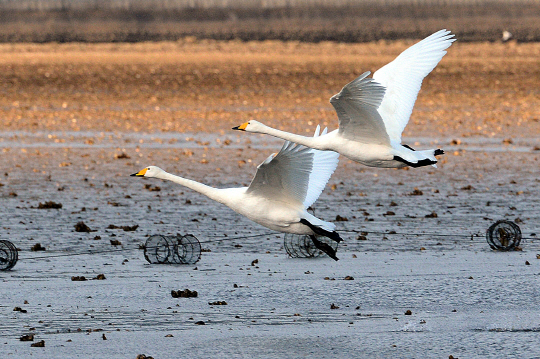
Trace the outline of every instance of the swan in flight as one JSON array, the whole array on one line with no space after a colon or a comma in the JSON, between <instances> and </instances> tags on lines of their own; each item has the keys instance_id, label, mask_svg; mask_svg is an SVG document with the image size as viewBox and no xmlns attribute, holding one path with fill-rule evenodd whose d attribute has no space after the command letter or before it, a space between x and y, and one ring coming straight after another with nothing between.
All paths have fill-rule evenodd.
<instances>
[{"instance_id":1,"label":"swan in flight","mask_svg":"<svg viewBox=\"0 0 540 359\"><path fill-rule=\"evenodd\" d=\"M375 72L372 78L366 78L371 72L366 72L348 84L337 94L331 97L330 101L338 115L339 129L322 136L313 138L289 133L272 128L252 119L233 129L270 135L316 149L337 152L352 160L371 167L399 168L408 166L415 167L430 165L436 166L437 160L435 156L445 153L440 149L416 151L407 145L401 145L401 135L408 122L424 77L430 73L446 53L446 49L455 41L453 34L446 30L440 30L402 52L398 57Z\"/></svg>"},{"instance_id":2,"label":"swan in flight","mask_svg":"<svg viewBox=\"0 0 540 359\"><path fill-rule=\"evenodd\" d=\"M156 166L149 166L130 176L147 177L152 177L171 181L187 187L231 208L236 212L263 226L276 231L310 236L315 246L329 255L333 260L338 260L335 250L325 242L318 240L316 236L325 236L339 243L342 239L336 231L333 223L324 221L310 214L306 209L317 200L337 166L339 154L334 152L327 152L319 151L286 141L279 153L271 155L258 166L256 173L249 187L218 189L168 173ZM319 136L320 127L316 126L315 137ZM321 134L326 135L326 128Z\"/></svg>"}]
</instances>

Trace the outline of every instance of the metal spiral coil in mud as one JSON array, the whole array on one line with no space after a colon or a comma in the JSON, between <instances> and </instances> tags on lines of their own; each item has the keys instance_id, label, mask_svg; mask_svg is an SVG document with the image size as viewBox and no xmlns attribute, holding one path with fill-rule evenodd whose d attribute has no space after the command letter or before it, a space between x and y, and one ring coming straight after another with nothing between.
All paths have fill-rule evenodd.
<instances>
[{"instance_id":1,"label":"metal spiral coil in mud","mask_svg":"<svg viewBox=\"0 0 540 359\"><path fill-rule=\"evenodd\" d=\"M199 241L195 236L188 234L183 236L179 234L175 236L154 235L148 238L145 244L144 253L145 258L149 263L156 264L193 264L199 261L201 254L201 246Z\"/></svg>"},{"instance_id":2,"label":"metal spiral coil in mud","mask_svg":"<svg viewBox=\"0 0 540 359\"><path fill-rule=\"evenodd\" d=\"M503 220L499 220L488 228L486 235L487 241L491 248L497 250L506 251L514 249L519 246L522 238L522 234L520 229L518 225L511 221Z\"/></svg>"},{"instance_id":3,"label":"metal spiral coil in mud","mask_svg":"<svg viewBox=\"0 0 540 359\"><path fill-rule=\"evenodd\" d=\"M0 271L5 271L10 269L14 267L18 260L18 253L17 249L14 244L9 241L5 240L0 240Z\"/></svg>"},{"instance_id":4,"label":"metal spiral coil in mud","mask_svg":"<svg viewBox=\"0 0 540 359\"><path fill-rule=\"evenodd\" d=\"M316 247L309 235L301 235L286 233L284 237L284 246L286 251L290 257L295 258L312 258L319 257L325 255L325 253ZM318 240L327 244L335 250L337 251L338 243L326 237L320 236L315 236Z\"/></svg>"}]
</instances>

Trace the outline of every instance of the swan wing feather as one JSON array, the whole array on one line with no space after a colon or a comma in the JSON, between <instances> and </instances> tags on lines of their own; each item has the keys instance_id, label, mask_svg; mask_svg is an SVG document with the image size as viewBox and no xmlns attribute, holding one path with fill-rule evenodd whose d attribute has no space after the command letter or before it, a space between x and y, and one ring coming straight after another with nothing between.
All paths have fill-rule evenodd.
<instances>
[{"instance_id":1,"label":"swan wing feather","mask_svg":"<svg viewBox=\"0 0 540 359\"><path fill-rule=\"evenodd\" d=\"M388 134L391 140L401 143L401 135L408 122L423 80L434 68L446 53L446 49L456 40L449 30L440 30L405 50L395 59L375 72L372 78L386 88L386 93L378 110L384 122Z\"/></svg>"},{"instance_id":2,"label":"swan wing feather","mask_svg":"<svg viewBox=\"0 0 540 359\"><path fill-rule=\"evenodd\" d=\"M286 141L280 151L277 155L271 155L258 166L256 174L246 192L255 195L261 196L275 201L279 201L294 205L302 205L306 197L308 190L309 179L313 168L313 159L314 155L310 149L292 142Z\"/></svg>"},{"instance_id":3,"label":"swan wing feather","mask_svg":"<svg viewBox=\"0 0 540 359\"><path fill-rule=\"evenodd\" d=\"M339 153L331 151L321 151L309 148L290 142L286 141L278 154L269 156L264 162L259 165L256 174L247 190L248 193L295 205L301 205L304 209L313 204L319 197L338 164ZM318 125L313 137L318 137L321 132ZM328 132L326 128L322 132L322 136Z\"/></svg>"},{"instance_id":4,"label":"swan wing feather","mask_svg":"<svg viewBox=\"0 0 540 359\"><path fill-rule=\"evenodd\" d=\"M385 93L385 88L371 78L366 78L370 73L369 71L364 73L348 84L337 94L332 97L330 101L336 111L339 121L339 134L345 138L352 140L370 144L390 145L390 141L386 131L385 125L377 110L383 100Z\"/></svg>"}]
</instances>

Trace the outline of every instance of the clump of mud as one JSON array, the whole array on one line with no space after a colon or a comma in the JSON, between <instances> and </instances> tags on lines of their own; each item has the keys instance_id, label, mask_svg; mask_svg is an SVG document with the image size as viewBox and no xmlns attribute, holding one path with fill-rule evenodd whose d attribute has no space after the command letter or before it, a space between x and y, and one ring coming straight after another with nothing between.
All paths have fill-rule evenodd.
<instances>
[{"instance_id":1,"label":"clump of mud","mask_svg":"<svg viewBox=\"0 0 540 359\"><path fill-rule=\"evenodd\" d=\"M31 247L31 251L44 251L47 249L40 244L41 243L37 243Z\"/></svg>"},{"instance_id":2,"label":"clump of mud","mask_svg":"<svg viewBox=\"0 0 540 359\"><path fill-rule=\"evenodd\" d=\"M64 206L60 203L57 203L52 201L48 201L44 203L39 202L38 209L60 209Z\"/></svg>"},{"instance_id":3,"label":"clump of mud","mask_svg":"<svg viewBox=\"0 0 540 359\"><path fill-rule=\"evenodd\" d=\"M179 290L177 291L173 290L171 291L171 295L173 298L188 297L198 297L198 292L196 291L192 291L188 289L183 289L185 290Z\"/></svg>"},{"instance_id":4,"label":"clump of mud","mask_svg":"<svg viewBox=\"0 0 540 359\"><path fill-rule=\"evenodd\" d=\"M79 221L75 226L75 231L78 232L92 232L93 230L89 227L82 221Z\"/></svg>"},{"instance_id":5,"label":"clump of mud","mask_svg":"<svg viewBox=\"0 0 540 359\"><path fill-rule=\"evenodd\" d=\"M140 225L127 226L129 225L119 226L112 224L111 224L106 228L109 229L122 229L125 231L135 231L139 226Z\"/></svg>"}]
</instances>

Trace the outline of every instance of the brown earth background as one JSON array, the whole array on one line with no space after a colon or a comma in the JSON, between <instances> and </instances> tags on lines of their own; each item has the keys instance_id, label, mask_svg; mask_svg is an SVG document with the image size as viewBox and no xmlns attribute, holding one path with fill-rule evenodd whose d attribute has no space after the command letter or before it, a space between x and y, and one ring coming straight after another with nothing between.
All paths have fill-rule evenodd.
<instances>
[{"instance_id":1,"label":"brown earth background","mask_svg":"<svg viewBox=\"0 0 540 359\"><path fill-rule=\"evenodd\" d=\"M226 133L233 127L249 119L256 119L285 130L309 134L318 123L334 129L337 125L335 112L327 100L344 85L365 71L374 71L390 61L407 47L413 44L413 40L356 44L324 42L318 44L275 41L251 42L186 39L174 42L123 44L0 44L0 127L5 131L137 131L211 132ZM540 131L540 43L461 43L459 37L443 60L425 80L405 135L433 137L459 136L535 136Z\"/></svg>"},{"instance_id":2,"label":"brown earth background","mask_svg":"<svg viewBox=\"0 0 540 359\"><path fill-rule=\"evenodd\" d=\"M0 126L5 131L15 130L76 131L80 130L127 131L224 132L250 118L262 120L282 129L298 132L310 132L315 124L335 126L335 115L327 99L364 71L375 71L416 41L442 28L451 29L458 40L450 49L449 53L425 81L405 136L526 136L539 133L539 73L540 5L538 0L486 1L396 0L355 2L342 0L292 1L243 1L227 2L208 0L84 1L22 0L0 2L0 65ZM511 31L513 40L502 43L502 31Z\"/></svg>"}]
</instances>

